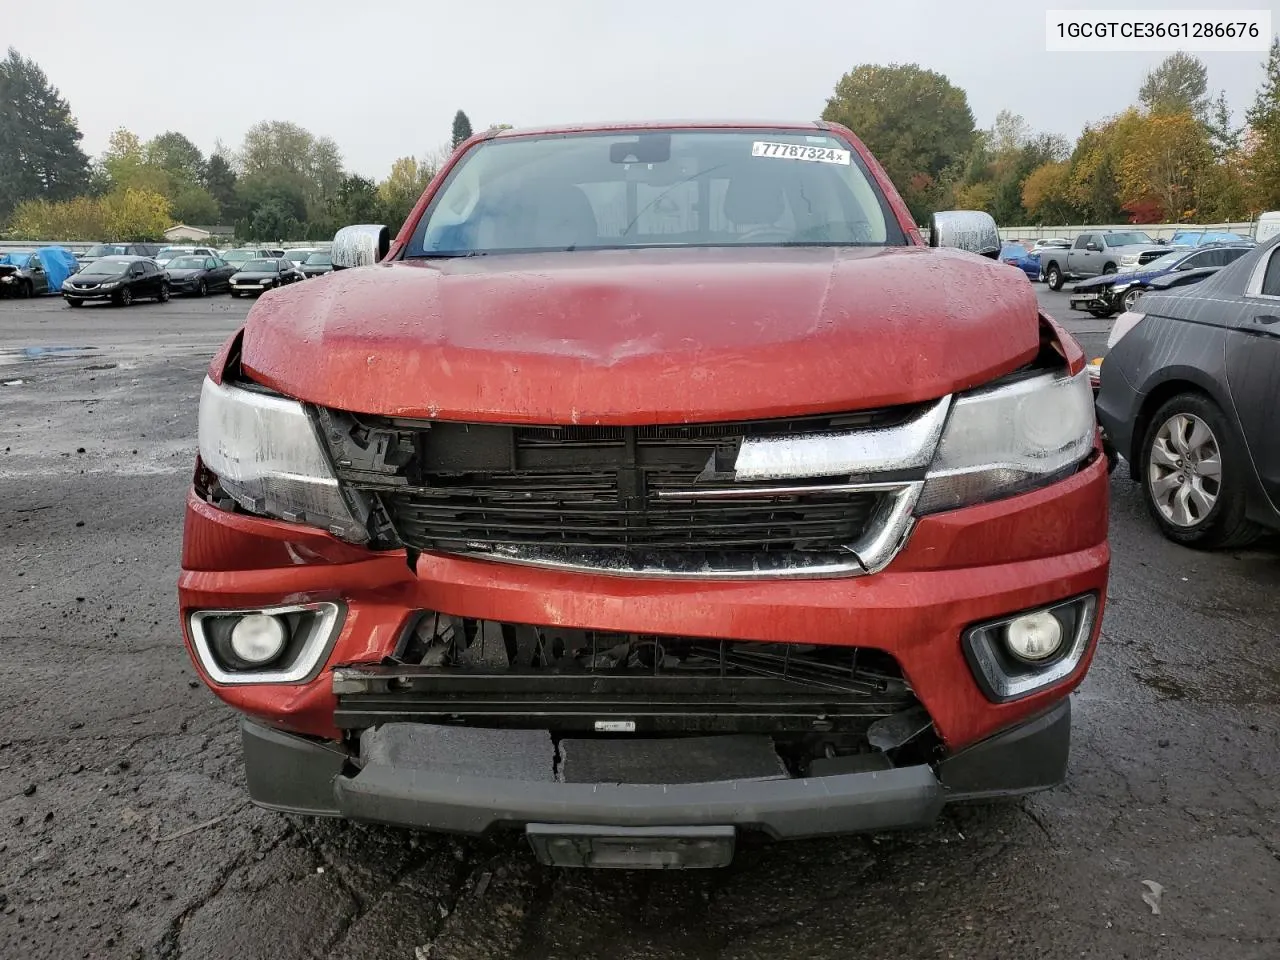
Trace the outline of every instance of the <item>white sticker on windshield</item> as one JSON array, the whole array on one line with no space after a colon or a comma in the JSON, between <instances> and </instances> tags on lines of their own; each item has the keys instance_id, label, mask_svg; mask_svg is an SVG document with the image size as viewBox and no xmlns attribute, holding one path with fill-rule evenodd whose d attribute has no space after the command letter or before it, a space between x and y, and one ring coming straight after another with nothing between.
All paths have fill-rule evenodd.
<instances>
[{"instance_id":1,"label":"white sticker on windshield","mask_svg":"<svg viewBox=\"0 0 1280 960\"><path fill-rule=\"evenodd\" d=\"M835 148L817 147L791 143L756 141L752 143L752 157L771 157L847 165L851 165L850 151Z\"/></svg>"}]
</instances>

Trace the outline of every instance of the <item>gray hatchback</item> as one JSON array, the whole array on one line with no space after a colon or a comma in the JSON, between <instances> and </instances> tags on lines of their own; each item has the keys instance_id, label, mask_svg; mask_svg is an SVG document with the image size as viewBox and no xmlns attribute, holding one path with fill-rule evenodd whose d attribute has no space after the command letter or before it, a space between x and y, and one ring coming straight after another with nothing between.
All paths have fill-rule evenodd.
<instances>
[{"instance_id":1,"label":"gray hatchback","mask_svg":"<svg viewBox=\"0 0 1280 960\"><path fill-rule=\"evenodd\" d=\"M1256 249L1197 285L1144 296L1133 311L1118 317L1102 370L1096 405L1100 423L1118 451L1128 460L1131 478L1140 483L1152 516L1167 538L1193 547L1237 546L1250 541L1265 529L1280 529L1280 439L1274 427L1280 399L1280 240Z\"/></svg>"}]
</instances>

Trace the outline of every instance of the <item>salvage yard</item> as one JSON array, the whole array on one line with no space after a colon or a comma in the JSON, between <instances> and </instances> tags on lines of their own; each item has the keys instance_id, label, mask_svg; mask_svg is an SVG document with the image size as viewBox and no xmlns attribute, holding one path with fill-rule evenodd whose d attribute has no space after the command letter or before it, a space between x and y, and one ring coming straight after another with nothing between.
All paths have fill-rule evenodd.
<instances>
[{"instance_id":1,"label":"salvage yard","mask_svg":"<svg viewBox=\"0 0 1280 960\"><path fill-rule=\"evenodd\" d=\"M196 680L178 634L175 591L183 506L194 456L197 399L208 358L248 311L247 301L215 298L70 310L57 298L0 302L0 638L7 668L0 684L0 958L402 958L573 957L580 960L681 956L725 958L1170 958L1238 960L1280 957L1280 710L1280 545L1271 540L1241 553L1196 554L1161 539L1122 468L1112 479L1112 578L1101 644L1089 677L1073 701L1075 732L1067 785L1010 805L952 808L927 832L745 847L725 871L638 874L558 871L538 865L520 835L476 841L276 815L246 802L236 718ZM1089 357L1102 351L1109 323L1069 313L1065 296L1036 287L1042 304L1081 338Z\"/></svg>"}]
</instances>

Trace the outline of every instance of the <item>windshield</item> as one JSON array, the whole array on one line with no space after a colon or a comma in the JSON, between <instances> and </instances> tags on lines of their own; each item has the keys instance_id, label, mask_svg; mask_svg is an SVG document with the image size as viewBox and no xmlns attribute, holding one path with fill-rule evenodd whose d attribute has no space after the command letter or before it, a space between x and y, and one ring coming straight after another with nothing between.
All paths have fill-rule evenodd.
<instances>
[{"instance_id":1,"label":"windshield","mask_svg":"<svg viewBox=\"0 0 1280 960\"><path fill-rule=\"evenodd\" d=\"M188 248L177 248L167 247L160 250L156 255L156 259L161 259L172 258L192 253L192 250Z\"/></svg>"},{"instance_id":2,"label":"windshield","mask_svg":"<svg viewBox=\"0 0 1280 960\"><path fill-rule=\"evenodd\" d=\"M999 255L1002 259L1007 258L1022 258L1027 254L1027 250L1023 244L1015 242L1006 242L1002 247Z\"/></svg>"},{"instance_id":3,"label":"windshield","mask_svg":"<svg viewBox=\"0 0 1280 960\"><path fill-rule=\"evenodd\" d=\"M293 250L287 252L286 256L290 260L297 263L305 262L307 258L311 255L312 251L306 250Z\"/></svg>"},{"instance_id":4,"label":"windshield","mask_svg":"<svg viewBox=\"0 0 1280 960\"><path fill-rule=\"evenodd\" d=\"M247 250L232 250L227 252L223 255L222 259L228 262L239 264L254 258L257 254L253 251Z\"/></svg>"},{"instance_id":5,"label":"windshield","mask_svg":"<svg viewBox=\"0 0 1280 960\"><path fill-rule=\"evenodd\" d=\"M205 258L197 256L180 256L173 259L167 265L169 269L173 270L186 269L203 269L205 265Z\"/></svg>"},{"instance_id":6,"label":"windshield","mask_svg":"<svg viewBox=\"0 0 1280 960\"><path fill-rule=\"evenodd\" d=\"M453 170L415 229L406 256L459 256L506 252L625 248L648 246L902 245L907 241L857 154L833 135L801 133L699 130L549 136L490 140L473 148Z\"/></svg>"},{"instance_id":7,"label":"windshield","mask_svg":"<svg viewBox=\"0 0 1280 960\"><path fill-rule=\"evenodd\" d=\"M241 268L241 272L276 272L277 268L274 261L262 259L256 259L245 262Z\"/></svg>"},{"instance_id":8,"label":"windshield","mask_svg":"<svg viewBox=\"0 0 1280 960\"><path fill-rule=\"evenodd\" d=\"M123 245L111 244L98 244L91 247L84 255L87 257L98 257L107 256L115 254L122 254L126 251Z\"/></svg>"},{"instance_id":9,"label":"windshield","mask_svg":"<svg viewBox=\"0 0 1280 960\"><path fill-rule=\"evenodd\" d=\"M1148 235L1140 231L1128 231L1108 234L1106 238L1107 244L1112 247L1155 243Z\"/></svg>"},{"instance_id":10,"label":"windshield","mask_svg":"<svg viewBox=\"0 0 1280 960\"><path fill-rule=\"evenodd\" d=\"M331 254L327 252L317 252L308 256L305 262L306 265L311 265L328 266L332 265L332 261Z\"/></svg>"},{"instance_id":11,"label":"windshield","mask_svg":"<svg viewBox=\"0 0 1280 960\"><path fill-rule=\"evenodd\" d=\"M123 273L128 269L129 261L111 260L98 260L88 266L81 271L81 275L115 275Z\"/></svg>"}]
</instances>

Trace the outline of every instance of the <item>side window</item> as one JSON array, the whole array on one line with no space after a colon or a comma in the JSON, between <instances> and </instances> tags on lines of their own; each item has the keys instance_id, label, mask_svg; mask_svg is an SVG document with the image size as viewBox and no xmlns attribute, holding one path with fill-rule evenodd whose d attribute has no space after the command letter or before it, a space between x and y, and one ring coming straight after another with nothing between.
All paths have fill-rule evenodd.
<instances>
[{"instance_id":1,"label":"side window","mask_svg":"<svg viewBox=\"0 0 1280 960\"><path fill-rule=\"evenodd\" d=\"M136 262L131 265L130 272L131 276L142 276L144 272L143 264L140 262Z\"/></svg>"},{"instance_id":2,"label":"side window","mask_svg":"<svg viewBox=\"0 0 1280 960\"><path fill-rule=\"evenodd\" d=\"M1211 261L1211 251L1206 251L1189 256L1178 265L1178 270L1183 271L1196 269L1213 265Z\"/></svg>"},{"instance_id":3,"label":"side window","mask_svg":"<svg viewBox=\"0 0 1280 960\"><path fill-rule=\"evenodd\" d=\"M204 262L204 269L216 269L217 265L217 261L211 257L207 257Z\"/></svg>"},{"instance_id":4,"label":"side window","mask_svg":"<svg viewBox=\"0 0 1280 960\"><path fill-rule=\"evenodd\" d=\"M1261 293L1266 296L1280 297L1280 258L1274 250L1271 255L1263 281Z\"/></svg>"},{"instance_id":5,"label":"side window","mask_svg":"<svg viewBox=\"0 0 1280 960\"><path fill-rule=\"evenodd\" d=\"M1223 264L1226 265L1234 262L1250 251L1246 248L1228 248L1221 251L1223 258Z\"/></svg>"},{"instance_id":6,"label":"side window","mask_svg":"<svg viewBox=\"0 0 1280 960\"><path fill-rule=\"evenodd\" d=\"M1073 249L1079 250L1083 251L1088 243L1092 241L1093 237L1091 234L1081 234L1076 239Z\"/></svg>"}]
</instances>

